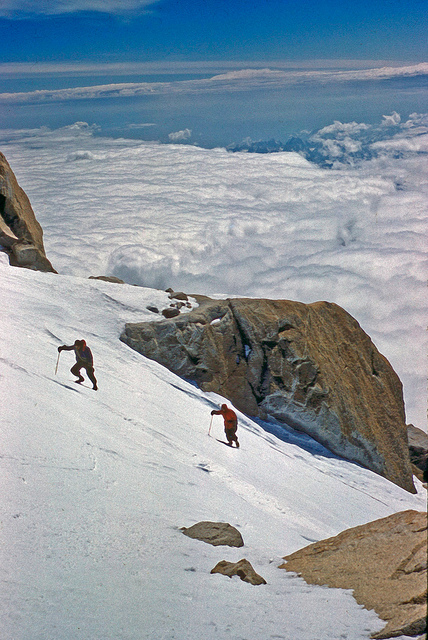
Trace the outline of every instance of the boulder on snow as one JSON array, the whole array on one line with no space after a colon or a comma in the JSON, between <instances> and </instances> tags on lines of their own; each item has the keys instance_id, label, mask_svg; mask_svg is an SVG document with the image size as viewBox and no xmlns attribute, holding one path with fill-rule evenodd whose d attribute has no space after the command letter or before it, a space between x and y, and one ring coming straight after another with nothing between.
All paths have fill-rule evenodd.
<instances>
[{"instance_id":1,"label":"boulder on snow","mask_svg":"<svg viewBox=\"0 0 428 640\"><path fill-rule=\"evenodd\" d=\"M218 573L231 577L235 575L239 576L243 581L254 585L268 584L265 579L255 572L250 562L244 558L236 563L229 562L225 560L221 561L211 570L210 574Z\"/></svg>"},{"instance_id":2,"label":"boulder on snow","mask_svg":"<svg viewBox=\"0 0 428 640\"><path fill-rule=\"evenodd\" d=\"M183 292L175 292L173 291L169 293L169 298L186 302L188 301L188 295Z\"/></svg>"},{"instance_id":3,"label":"boulder on snow","mask_svg":"<svg viewBox=\"0 0 428 640\"><path fill-rule=\"evenodd\" d=\"M176 307L168 307L162 310L162 315L167 319L176 317L176 316L180 315L180 311L181 310Z\"/></svg>"},{"instance_id":4,"label":"boulder on snow","mask_svg":"<svg viewBox=\"0 0 428 640\"><path fill-rule=\"evenodd\" d=\"M373 636L380 639L404 635L417 636L426 632L427 598L427 513L408 510L345 531L335 537L320 541L285 557L286 562L279 567L298 573L310 584L325 585L336 588L351 589L357 602L369 609L373 609L387 624L383 630Z\"/></svg>"},{"instance_id":5,"label":"boulder on snow","mask_svg":"<svg viewBox=\"0 0 428 640\"><path fill-rule=\"evenodd\" d=\"M188 537L200 540L215 546L225 545L233 547L242 547L244 544L241 534L237 529L228 523L203 521L188 528L182 528L181 531Z\"/></svg>"},{"instance_id":6,"label":"boulder on snow","mask_svg":"<svg viewBox=\"0 0 428 640\"><path fill-rule=\"evenodd\" d=\"M23 189L19 186L15 176L4 155L0 152L0 244L9 255L10 264L36 270L56 273L46 256L43 243L43 231L35 216L28 198Z\"/></svg>"},{"instance_id":7,"label":"boulder on snow","mask_svg":"<svg viewBox=\"0 0 428 640\"><path fill-rule=\"evenodd\" d=\"M203 390L217 393L230 400L236 408L251 416L271 417L309 434L337 455L361 464L409 491L414 492L406 429L402 385L388 361L379 352L355 319L337 305L326 302L306 304L284 300L244 299L215 300L195 295L199 306L187 314L172 320L127 324L120 339L142 354L162 364L178 375L196 382Z\"/></svg>"}]
</instances>

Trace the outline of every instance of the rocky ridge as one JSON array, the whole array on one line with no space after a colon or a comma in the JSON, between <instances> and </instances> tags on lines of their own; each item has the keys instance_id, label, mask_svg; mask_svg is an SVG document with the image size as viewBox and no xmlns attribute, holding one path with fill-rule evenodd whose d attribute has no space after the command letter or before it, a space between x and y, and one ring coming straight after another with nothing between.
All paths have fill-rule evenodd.
<instances>
[{"instance_id":1,"label":"rocky ridge","mask_svg":"<svg viewBox=\"0 0 428 640\"><path fill-rule=\"evenodd\" d=\"M4 155L0 152L0 246L8 253L10 262L14 266L18 266L48 272L56 272L46 256L43 243L43 231L35 216L28 197L18 183L15 176Z\"/></svg>"},{"instance_id":2,"label":"rocky ridge","mask_svg":"<svg viewBox=\"0 0 428 640\"><path fill-rule=\"evenodd\" d=\"M337 536L315 543L284 558L286 562L279 567L300 574L308 584L325 585L336 588L351 589L357 602L368 609L373 609L387 624L383 630L372 637L380 639L401 636L419 636L427 631L427 513L408 510L344 531Z\"/></svg>"},{"instance_id":3,"label":"rocky ridge","mask_svg":"<svg viewBox=\"0 0 428 640\"><path fill-rule=\"evenodd\" d=\"M414 492L408 444L401 382L387 360L377 349L355 319L337 305L326 302L306 304L284 300L242 299L215 300L201 296L195 296L200 306L187 314L156 322L127 324L120 339L142 354L160 363L182 377L194 381L205 391L213 391L228 399L240 410L250 416L269 417L306 432L336 454L365 466L409 491Z\"/></svg>"}]
</instances>

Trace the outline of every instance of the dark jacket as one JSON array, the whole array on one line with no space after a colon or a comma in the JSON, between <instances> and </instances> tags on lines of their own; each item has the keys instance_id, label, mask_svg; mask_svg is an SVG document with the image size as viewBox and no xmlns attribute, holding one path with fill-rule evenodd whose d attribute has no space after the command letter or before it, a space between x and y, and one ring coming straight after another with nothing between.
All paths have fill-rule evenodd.
<instances>
[{"instance_id":1,"label":"dark jacket","mask_svg":"<svg viewBox=\"0 0 428 640\"><path fill-rule=\"evenodd\" d=\"M58 349L62 350L73 351L75 352L76 360L79 363L86 366L93 366L93 358L92 353L89 347L87 346L82 349L75 345L68 346L64 345Z\"/></svg>"}]
</instances>

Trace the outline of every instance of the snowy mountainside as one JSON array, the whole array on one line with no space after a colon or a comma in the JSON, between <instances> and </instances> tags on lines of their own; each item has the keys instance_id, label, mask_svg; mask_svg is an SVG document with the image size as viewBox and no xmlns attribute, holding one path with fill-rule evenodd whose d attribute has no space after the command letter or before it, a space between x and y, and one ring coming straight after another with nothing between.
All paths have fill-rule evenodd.
<instances>
[{"instance_id":1,"label":"snowy mountainside","mask_svg":"<svg viewBox=\"0 0 428 640\"><path fill-rule=\"evenodd\" d=\"M220 416L213 418L212 437L207 437L211 411L222 399L202 392L118 341L124 322L154 319L146 305L167 306L167 293L150 289L16 269L0 254L1 329L0 336L0 374L2 389L0 462L3 480L2 508L2 609L0 637L12 640L169 640L220 639L361 640L384 625L374 614L357 605L349 592L305 585L302 579L277 568L281 557L324 537L404 509L425 510L426 492L416 479L419 494L412 495L366 469L335 457L307 437L292 431L282 440L247 417L239 415L240 450L232 450L216 442L223 434ZM215 547L184 537L179 529L201 520L227 521L241 531L246 545L241 549ZM93 352L99 391L75 384L69 370L75 360L72 353L62 352L56 376L57 345L70 344L77 338L85 338ZM219 560L236 561L245 556L269 583L259 588L209 572Z\"/></svg>"}]
</instances>

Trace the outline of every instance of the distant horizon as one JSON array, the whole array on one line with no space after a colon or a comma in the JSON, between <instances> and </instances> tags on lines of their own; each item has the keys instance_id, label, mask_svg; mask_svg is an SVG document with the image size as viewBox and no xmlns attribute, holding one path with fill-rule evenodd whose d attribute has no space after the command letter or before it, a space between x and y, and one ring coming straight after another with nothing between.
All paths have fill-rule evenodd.
<instances>
[{"instance_id":1,"label":"distant horizon","mask_svg":"<svg viewBox=\"0 0 428 640\"><path fill-rule=\"evenodd\" d=\"M411 113L428 113L428 63L386 65L378 61L377 66L333 60L323 63L318 60L295 66L288 61L267 64L263 61L244 64L227 61L116 63L5 63L1 64L0 103L3 129L38 128L44 126L55 129L80 121L97 126L99 135L179 142L209 147L235 144L248 137L257 140L277 139L283 141L304 131L313 131L329 125L335 121L375 123L395 112L406 119ZM177 133L186 132L181 140Z\"/></svg>"},{"instance_id":2,"label":"distant horizon","mask_svg":"<svg viewBox=\"0 0 428 640\"><path fill-rule=\"evenodd\" d=\"M104 61L87 59L56 61L10 61L0 62L0 73L13 74L27 73L31 75L39 73L68 73L72 71L80 73L92 73L96 71L103 71L131 73L156 72L160 74L173 72L188 73L203 72L208 73L215 69L247 67L261 68L271 66L285 69L348 68L375 68L385 66L397 66L416 65L428 61L424 59L402 59L390 58L386 59L344 58L333 58L271 59L267 58L258 60L250 59L204 59L188 60L178 58L165 60L161 59L147 60Z\"/></svg>"}]
</instances>

